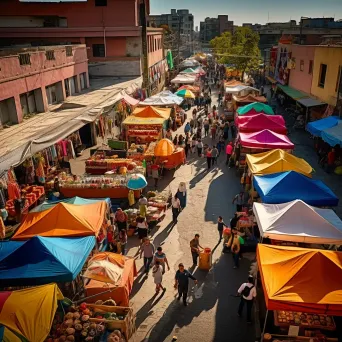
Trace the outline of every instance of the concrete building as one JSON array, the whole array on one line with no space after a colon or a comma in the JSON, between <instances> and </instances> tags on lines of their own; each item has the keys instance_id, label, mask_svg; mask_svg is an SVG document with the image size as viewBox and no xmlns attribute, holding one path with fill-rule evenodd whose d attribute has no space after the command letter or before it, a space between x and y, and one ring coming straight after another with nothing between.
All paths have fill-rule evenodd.
<instances>
[{"instance_id":1,"label":"concrete building","mask_svg":"<svg viewBox=\"0 0 342 342\"><path fill-rule=\"evenodd\" d=\"M70 45L66 46L57 46L21 49L6 49L0 50L0 129L9 124L17 124L22 122L25 116L48 111L49 106L62 102L68 97L76 94L89 87L87 52L85 45Z\"/></svg>"},{"instance_id":2,"label":"concrete building","mask_svg":"<svg viewBox=\"0 0 342 342\"><path fill-rule=\"evenodd\" d=\"M214 38L220 35L224 32L229 32L233 33L234 31L234 22L228 20L228 15L218 15L218 17L216 18L211 18L207 17L203 22L200 22L200 39L202 43L208 43Z\"/></svg>"},{"instance_id":3,"label":"concrete building","mask_svg":"<svg viewBox=\"0 0 342 342\"><path fill-rule=\"evenodd\" d=\"M79 44L86 44L89 63L89 74L96 77L107 76L119 76L140 77L143 72L143 63L142 58L143 54L142 19L142 3L138 0L101 0L71 1L61 0L57 2L38 3L33 0L20 1L16 0L2 0L0 4L0 47L19 46L23 47L34 46L39 46ZM155 32L147 31L148 42L155 45L148 47L149 53L161 56L163 31ZM149 13L149 0L145 0L145 12ZM152 68L154 64L147 67Z\"/></svg>"},{"instance_id":4,"label":"concrete building","mask_svg":"<svg viewBox=\"0 0 342 342\"><path fill-rule=\"evenodd\" d=\"M183 57L188 57L193 51L193 43L194 21L194 16L190 13L188 9L181 9L177 10L175 9L171 9L171 14L151 15L148 16L148 26L159 27L162 25L166 25L174 32L179 32L182 40L183 49L182 50Z\"/></svg>"}]
</instances>

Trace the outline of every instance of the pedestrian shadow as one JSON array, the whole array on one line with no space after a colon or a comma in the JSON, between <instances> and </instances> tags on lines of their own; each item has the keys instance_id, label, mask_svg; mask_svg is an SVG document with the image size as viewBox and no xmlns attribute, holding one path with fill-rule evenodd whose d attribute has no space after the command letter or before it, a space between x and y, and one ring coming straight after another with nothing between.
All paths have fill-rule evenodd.
<instances>
[{"instance_id":1,"label":"pedestrian shadow","mask_svg":"<svg viewBox=\"0 0 342 342\"><path fill-rule=\"evenodd\" d=\"M171 232L176 224L177 223L171 222L158 234L158 235L153 238L153 244L155 245L156 249L157 247L162 245L162 244Z\"/></svg>"},{"instance_id":2,"label":"pedestrian shadow","mask_svg":"<svg viewBox=\"0 0 342 342\"><path fill-rule=\"evenodd\" d=\"M142 271L142 269L141 268L141 273L138 276L134 281L132 290L130 295L130 299L134 299L133 298L139 291L147 279L149 277L146 277L145 272Z\"/></svg>"},{"instance_id":3,"label":"pedestrian shadow","mask_svg":"<svg viewBox=\"0 0 342 342\"><path fill-rule=\"evenodd\" d=\"M197 183L201 181L206 175L207 173L207 169L203 169L200 173L198 173L195 177L190 180L189 184L189 188L191 189L195 187Z\"/></svg>"}]
</instances>

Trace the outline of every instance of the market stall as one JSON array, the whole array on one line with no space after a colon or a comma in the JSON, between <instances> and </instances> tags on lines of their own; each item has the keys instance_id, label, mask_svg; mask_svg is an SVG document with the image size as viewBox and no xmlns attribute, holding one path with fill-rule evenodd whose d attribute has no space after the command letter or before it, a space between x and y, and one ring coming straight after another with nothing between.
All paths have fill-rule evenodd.
<instances>
[{"instance_id":1,"label":"market stall","mask_svg":"<svg viewBox=\"0 0 342 342\"><path fill-rule=\"evenodd\" d=\"M262 175L281 172L289 171L293 170L306 176L311 177L313 170L311 166L303 159L299 158L280 149L270 151L252 155L248 154L246 157L246 162L248 166L250 172L254 175Z\"/></svg>"},{"instance_id":2,"label":"market stall","mask_svg":"<svg viewBox=\"0 0 342 342\"><path fill-rule=\"evenodd\" d=\"M239 132L239 139L240 143L243 148L262 149L277 149L292 150L294 149L294 145L286 135L282 134L276 133L267 129L258 132L248 133Z\"/></svg>"},{"instance_id":3,"label":"market stall","mask_svg":"<svg viewBox=\"0 0 342 342\"><path fill-rule=\"evenodd\" d=\"M185 89L192 91L193 93L198 95L201 91L201 90L199 86L188 85L184 85L180 87L180 89L179 87L177 91Z\"/></svg>"},{"instance_id":4,"label":"market stall","mask_svg":"<svg viewBox=\"0 0 342 342\"><path fill-rule=\"evenodd\" d=\"M91 236L76 238L68 238L50 237L35 236L25 241L6 241L0 242L0 246L6 251L6 255L2 255L0 261L0 288L15 286L29 286L46 284L54 282L58 283L71 282L77 277L91 252L95 246L95 237Z\"/></svg>"},{"instance_id":5,"label":"market stall","mask_svg":"<svg viewBox=\"0 0 342 342\"><path fill-rule=\"evenodd\" d=\"M190 84L192 85L198 83L198 77L195 75L179 74L173 79L171 81L172 84Z\"/></svg>"},{"instance_id":6,"label":"market stall","mask_svg":"<svg viewBox=\"0 0 342 342\"><path fill-rule=\"evenodd\" d=\"M257 259L267 311L262 337L262 341L276 341L286 340L290 337L291 341L300 341L314 338L318 341L339 341L333 333L336 328L333 316L342 316L342 291L341 287L342 279L342 254L338 252L292 247L271 246L258 244ZM273 321L279 328L267 324L268 315L271 310L275 312ZM271 331L265 333L266 329Z\"/></svg>"},{"instance_id":7,"label":"market stall","mask_svg":"<svg viewBox=\"0 0 342 342\"><path fill-rule=\"evenodd\" d=\"M100 279L92 279L86 284L85 288L87 297L98 294L98 296L89 299L89 302L95 302L99 300L113 299L118 306L129 307L129 298L133 285L134 279L137 275L135 260L121 255L106 252L104 253L100 253L96 255L89 261L88 265L96 261L106 261L118 266L117 269L120 269L121 275L118 281L109 283L103 282L104 278ZM104 293L107 290L111 290L110 292ZM89 277L90 272L88 274Z\"/></svg>"},{"instance_id":8,"label":"market stall","mask_svg":"<svg viewBox=\"0 0 342 342\"><path fill-rule=\"evenodd\" d=\"M161 139L155 147L154 154L157 158L157 163L161 165L166 169L174 169L181 165L185 163L186 158L184 149L180 147L176 148L170 140L166 139Z\"/></svg>"},{"instance_id":9,"label":"market stall","mask_svg":"<svg viewBox=\"0 0 342 342\"><path fill-rule=\"evenodd\" d=\"M314 136L321 137L323 131L330 128L337 126L341 120L336 116L331 116L315 121L311 122L307 124L306 129L308 131Z\"/></svg>"},{"instance_id":10,"label":"market stall","mask_svg":"<svg viewBox=\"0 0 342 342\"><path fill-rule=\"evenodd\" d=\"M321 132L321 136L323 140L331 146L334 147L337 145L341 147L342 147L342 121L339 121L338 124L333 127L329 128L326 129Z\"/></svg>"},{"instance_id":11,"label":"market stall","mask_svg":"<svg viewBox=\"0 0 342 342\"><path fill-rule=\"evenodd\" d=\"M42 212L34 213L29 213L16 232L13 237L14 240L26 240L36 235L48 237L62 237L97 236L104 223L105 217L107 210L107 204L104 202L101 202L82 206L64 203L59 203L53 207Z\"/></svg>"},{"instance_id":12,"label":"market stall","mask_svg":"<svg viewBox=\"0 0 342 342\"><path fill-rule=\"evenodd\" d=\"M249 94L244 96L233 95L233 99L236 103L237 107L243 106L251 103L258 102L263 103L267 103L267 99L263 96Z\"/></svg>"},{"instance_id":13,"label":"market stall","mask_svg":"<svg viewBox=\"0 0 342 342\"><path fill-rule=\"evenodd\" d=\"M253 203L253 210L260 232L261 237L277 240L301 243L328 244L342 245L342 222L332 209L323 209L311 206L300 200L295 200L291 202L279 204L275 204Z\"/></svg>"},{"instance_id":14,"label":"market stall","mask_svg":"<svg viewBox=\"0 0 342 342\"><path fill-rule=\"evenodd\" d=\"M271 116L260 113L261 114L256 114L252 116L247 115L241 116L236 117L235 122L240 132L257 132L262 130L267 129L276 133L282 134L286 134L287 131L284 118L280 115L275 115Z\"/></svg>"},{"instance_id":15,"label":"market stall","mask_svg":"<svg viewBox=\"0 0 342 342\"><path fill-rule=\"evenodd\" d=\"M0 292L0 324L5 326L3 341L17 342L17 338L21 342L23 338L27 341L43 342L48 335L53 323L54 316L58 306L58 300L62 300L63 296L56 284L50 284L16 291Z\"/></svg>"},{"instance_id":16,"label":"market stall","mask_svg":"<svg viewBox=\"0 0 342 342\"><path fill-rule=\"evenodd\" d=\"M263 203L273 204L284 203L299 199L310 205L319 206L337 206L339 201L338 197L334 194L330 188L325 185L321 180L314 180L294 171L285 171L287 172L276 173L253 177L253 186L254 188L260 196Z\"/></svg>"},{"instance_id":17,"label":"market stall","mask_svg":"<svg viewBox=\"0 0 342 342\"><path fill-rule=\"evenodd\" d=\"M174 94L171 91L167 90L161 92L146 99L142 102L141 101L140 106L155 106L159 107L170 106L175 106L173 105L179 106L183 102L183 98L178 96Z\"/></svg>"},{"instance_id":18,"label":"market stall","mask_svg":"<svg viewBox=\"0 0 342 342\"><path fill-rule=\"evenodd\" d=\"M274 115L274 112L271 106L259 102L255 102L242 107L239 107L236 112L238 116L249 114L249 115L253 114L257 114L262 113L269 115Z\"/></svg>"}]
</instances>

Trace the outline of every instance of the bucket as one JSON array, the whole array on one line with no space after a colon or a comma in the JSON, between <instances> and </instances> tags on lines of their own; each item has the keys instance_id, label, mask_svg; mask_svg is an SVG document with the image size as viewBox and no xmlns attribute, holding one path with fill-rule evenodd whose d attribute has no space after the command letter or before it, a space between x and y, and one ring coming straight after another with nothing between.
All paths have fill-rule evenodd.
<instances>
[{"instance_id":1,"label":"bucket","mask_svg":"<svg viewBox=\"0 0 342 342\"><path fill-rule=\"evenodd\" d=\"M211 249L209 248L204 248L204 251L199 254L199 269L209 271L212 265L211 254Z\"/></svg>"},{"instance_id":2,"label":"bucket","mask_svg":"<svg viewBox=\"0 0 342 342\"><path fill-rule=\"evenodd\" d=\"M211 249L209 248L204 248L204 253L206 253L210 254L211 253Z\"/></svg>"}]
</instances>

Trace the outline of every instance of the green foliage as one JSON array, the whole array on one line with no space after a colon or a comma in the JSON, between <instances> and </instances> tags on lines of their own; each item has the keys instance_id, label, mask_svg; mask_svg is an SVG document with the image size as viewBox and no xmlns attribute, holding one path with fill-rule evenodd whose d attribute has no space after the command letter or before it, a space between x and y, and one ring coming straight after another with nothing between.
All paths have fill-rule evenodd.
<instances>
[{"instance_id":1,"label":"green foliage","mask_svg":"<svg viewBox=\"0 0 342 342\"><path fill-rule=\"evenodd\" d=\"M232 35L230 32L224 32L221 36L217 37L210 41L211 46L218 58L219 63L226 64L232 64L239 70L243 72L254 69L258 69L260 61L260 51L258 46L259 40L259 35L247 27L238 27Z\"/></svg>"}]
</instances>

